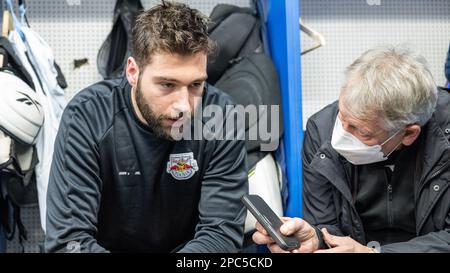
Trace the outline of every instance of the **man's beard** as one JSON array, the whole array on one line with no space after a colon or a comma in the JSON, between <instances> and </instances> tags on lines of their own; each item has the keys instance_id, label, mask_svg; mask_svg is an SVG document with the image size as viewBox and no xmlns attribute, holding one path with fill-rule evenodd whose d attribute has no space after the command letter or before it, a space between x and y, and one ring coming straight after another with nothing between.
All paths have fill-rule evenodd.
<instances>
[{"instance_id":1,"label":"man's beard","mask_svg":"<svg viewBox=\"0 0 450 273\"><path fill-rule=\"evenodd\" d=\"M175 118L170 116L165 115L161 115L157 116L157 115L144 100L143 96L141 91L140 80L138 80L135 97L138 108L146 122L153 132L157 137L169 140L174 140L171 134L171 127L164 127L162 122L166 119ZM181 128L177 128L177 132L182 132L183 126L179 127ZM180 113L180 118L182 117L182 113Z\"/></svg>"}]
</instances>

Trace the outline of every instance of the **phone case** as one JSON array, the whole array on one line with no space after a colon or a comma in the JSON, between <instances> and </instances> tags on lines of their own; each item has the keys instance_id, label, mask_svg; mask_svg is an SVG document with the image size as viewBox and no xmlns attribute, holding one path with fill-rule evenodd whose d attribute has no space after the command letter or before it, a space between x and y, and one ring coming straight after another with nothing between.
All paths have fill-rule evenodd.
<instances>
[{"instance_id":1,"label":"phone case","mask_svg":"<svg viewBox=\"0 0 450 273\"><path fill-rule=\"evenodd\" d=\"M269 234L282 249L288 251L299 248L300 244L298 240L293 236L285 236L280 233L280 228L283 224L281 220L273 211L261 197L257 195L245 195L242 199L243 203L256 219L265 229Z\"/></svg>"}]
</instances>

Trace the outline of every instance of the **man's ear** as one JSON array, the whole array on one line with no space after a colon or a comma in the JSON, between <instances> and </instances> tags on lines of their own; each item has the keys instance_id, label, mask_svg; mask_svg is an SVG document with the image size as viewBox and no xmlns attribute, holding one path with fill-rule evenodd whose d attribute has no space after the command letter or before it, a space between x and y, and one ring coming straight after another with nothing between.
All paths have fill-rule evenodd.
<instances>
[{"instance_id":1,"label":"man's ear","mask_svg":"<svg viewBox=\"0 0 450 273\"><path fill-rule=\"evenodd\" d=\"M412 145L416 139L417 139L420 134L421 130L421 127L417 124L410 124L412 125L408 125L405 129L405 131L402 142L404 144L402 145L408 146Z\"/></svg>"},{"instance_id":2,"label":"man's ear","mask_svg":"<svg viewBox=\"0 0 450 273\"><path fill-rule=\"evenodd\" d=\"M133 88L137 85L139 77L139 68L134 58L133 57L129 57L127 61L126 76L129 83Z\"/></svg>"}]
</instances>

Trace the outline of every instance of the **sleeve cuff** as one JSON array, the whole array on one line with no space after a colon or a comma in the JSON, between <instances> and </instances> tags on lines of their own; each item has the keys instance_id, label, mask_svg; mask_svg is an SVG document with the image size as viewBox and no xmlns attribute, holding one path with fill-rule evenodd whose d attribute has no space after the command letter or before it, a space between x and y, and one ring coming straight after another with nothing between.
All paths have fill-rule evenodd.
<instances>
[{"instance_id":1,"label":"sleeve cuff","mask_svg":"<svg viewBox=\"0 0 450 273\"><path fill-rule=\"evenodd\" d=\"M311 226L315 229L317 237L318 237L319 241L319 247L317 248L322 249L328 249L330 248L326 243L324 240L323 234L322 232L317 226L313 225Z\"/></svg>"}]
</instances>

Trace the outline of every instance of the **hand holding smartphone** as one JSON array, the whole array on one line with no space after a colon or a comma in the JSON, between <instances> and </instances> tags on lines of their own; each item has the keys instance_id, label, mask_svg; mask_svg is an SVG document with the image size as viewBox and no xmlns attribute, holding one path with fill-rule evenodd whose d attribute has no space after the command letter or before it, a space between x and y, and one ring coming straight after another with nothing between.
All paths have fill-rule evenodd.
<instances>
[{"instance_id":1,"label":"hand holding smartphone","mask_svg":"<svg viewBox=\"0 0 450 273\"><path fill-rule=\"evenodd\" d=\"M289 251L300 248L300 243L295 236L284 236L280 231L280 227L284 224L281 220L273 211L261 197L257 195L246 195L241 198L243 203L256 219L264 228L274 240L280 248L286 251Z\"/></svg>"}]
</instances>

